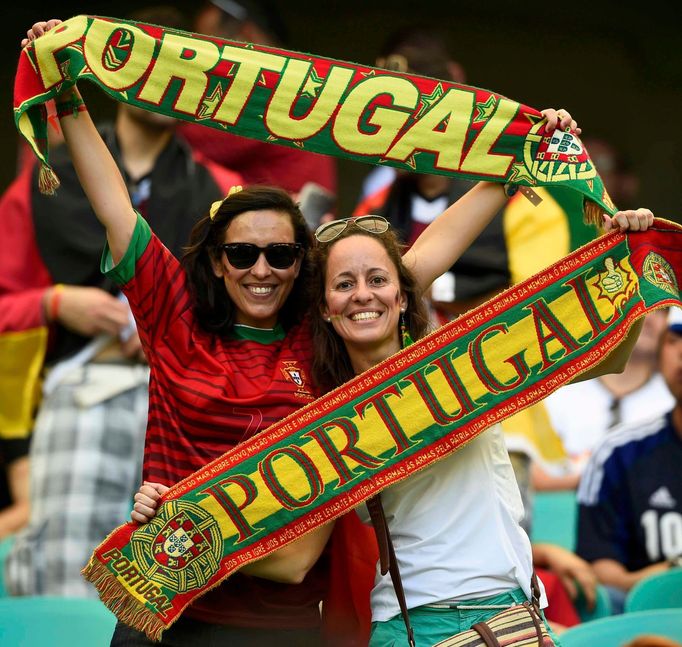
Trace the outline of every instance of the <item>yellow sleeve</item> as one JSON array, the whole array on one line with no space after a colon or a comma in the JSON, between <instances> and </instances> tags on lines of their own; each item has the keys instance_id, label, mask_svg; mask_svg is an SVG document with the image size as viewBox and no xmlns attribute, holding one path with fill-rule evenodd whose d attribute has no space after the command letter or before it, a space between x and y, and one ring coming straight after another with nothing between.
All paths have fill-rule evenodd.
<instances>
[{"instance_id":1,"label":"yellow sleeve","mask_svg":"<svg viewBox=\"0 0 682 647\"><path fill-rule=\"evenodd\" d=\"M543 201L536 207L521 194L517 194L508 204L503 214L503 225L507 246L511 279L512 285L522 281L567 255L571 249L569 225L564 211L554 199L543 187L533 188Z\"/></svg>"}]
</instances>

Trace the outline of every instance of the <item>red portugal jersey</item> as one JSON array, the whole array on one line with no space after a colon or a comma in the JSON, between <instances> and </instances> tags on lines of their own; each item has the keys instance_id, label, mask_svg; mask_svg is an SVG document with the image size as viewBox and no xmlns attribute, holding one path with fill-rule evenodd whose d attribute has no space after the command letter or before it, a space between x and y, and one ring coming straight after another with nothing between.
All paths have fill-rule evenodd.
<instances>
[{"instance_id":1,"label":"red portugal jersey","mask_svg":"<svg viewBox=\"0 0 682 647\"><path fill-rule=\"evenodd\" d=\"M184 271L176 258L165 248L140 216L130 246L121 262L114 268L107 248L101 265L108 275L121 285L134 313L140 337L151 368L149 410L144 461L144 479L170 485L186 477L229 449L313 400L315 396L309 379L312 354L308 324L304 322L285 333L281 328L262 330L237 325L234 336L224 337L204 332L196 322ZM323 596L324 570L319 563L301 585L286 585L237 574L197 601L187 614L214 623L287 628L311 626L319 622L318 605Z\"/></svg>"}]
</instances>

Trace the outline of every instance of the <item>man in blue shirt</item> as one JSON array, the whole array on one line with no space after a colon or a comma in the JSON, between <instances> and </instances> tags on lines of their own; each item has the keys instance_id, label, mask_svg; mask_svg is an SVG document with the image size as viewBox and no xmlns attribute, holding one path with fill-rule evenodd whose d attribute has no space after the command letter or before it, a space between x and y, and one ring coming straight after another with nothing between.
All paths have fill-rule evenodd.
<instances>
[{"instance_id":1,"label":"man in blue shirt","mask_svg":"<svg viewBox=\"0 0 682 647\"><path fill-rule=\"evenodd\" d=\"M615 611L621 610L627 592L643 578L682 564L682 312L672 308L668 327L662 335L659 348L659 369L676 402L673 411L644 423L616 427L595 450L581 479L578 495L579 508L577 553L592 563L600 582L610 589Z\"/></svg>"}]
</instances>

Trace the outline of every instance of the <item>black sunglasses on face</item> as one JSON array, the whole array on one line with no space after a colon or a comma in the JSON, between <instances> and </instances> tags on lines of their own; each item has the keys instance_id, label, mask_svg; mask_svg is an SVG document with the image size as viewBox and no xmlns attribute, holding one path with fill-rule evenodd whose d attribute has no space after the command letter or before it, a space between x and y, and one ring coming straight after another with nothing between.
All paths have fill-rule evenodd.
<instances>
[{"instance_id":1,"label":"black sunglasses on face","mask_svg":"<svg viewBox=\"0 0 682 647\"><path fill-rule=\"evenodd\" d=\"M248 269L256 263L261 253L263 253L268 264L275 269L286 269L292 266L303 251L302 245L298 243L272 243L262 247L249 243L229 243L220 245L226 256L229 263L236 269Z\"/></svg>"}]
</instances>

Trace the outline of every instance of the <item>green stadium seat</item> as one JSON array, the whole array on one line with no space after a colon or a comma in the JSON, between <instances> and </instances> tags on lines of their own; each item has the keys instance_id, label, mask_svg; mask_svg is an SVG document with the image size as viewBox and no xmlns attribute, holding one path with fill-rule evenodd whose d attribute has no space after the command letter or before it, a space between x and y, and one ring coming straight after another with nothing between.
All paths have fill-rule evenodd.
<instances>
[{"instance_id":1,"label":"green stadium seat","mask_svg":"<svg viewBox=\"0 0 682 647\"><path fill-rule=\"evenodd\" d=\"M622 647L625 643L643 635L655 635L679 641L682 640L682 614L679 610L667 609L634 612L602 618L571 627L560 635L560 640L562 647Z\"/></svg>"},{"instance_id":2,"label":"green stadium seat","mask_svg":"<svg viewBox=\"0 0 682 647\"><path fill-rule=\"evenodd\" d=\"M678 614L682 615L682 568L676 568L651 576L641 581L630 590L625 602L625 611L630 612L657 609L679 608Z\"/></svg>"},{"instance_id":3,"label":"green stadium seat","mask_svg":"<svg viewBox=\"0 0 682 647\"><path fill-rule=\"evenodd\" d=\"M0 600L0 645L10 647L72 647L79 645L90 647L107 647L110 643L116 622L116 618L99 600L89 599L54 597L5 597Z\"/></svg>"},{"instance_id":4,"label":"green stadium seat","mask_svg":"<svg viewBox=\"0 0 682 647\"><path fill-rule=\"evenodd\" d=\"M558 491L542 491L534 493L531 533L531 538L534 543L554 543L571 551L575 551L576 539L577 509L576 494L574 490L562 490Z\"/></svg>"}]
</instances>

